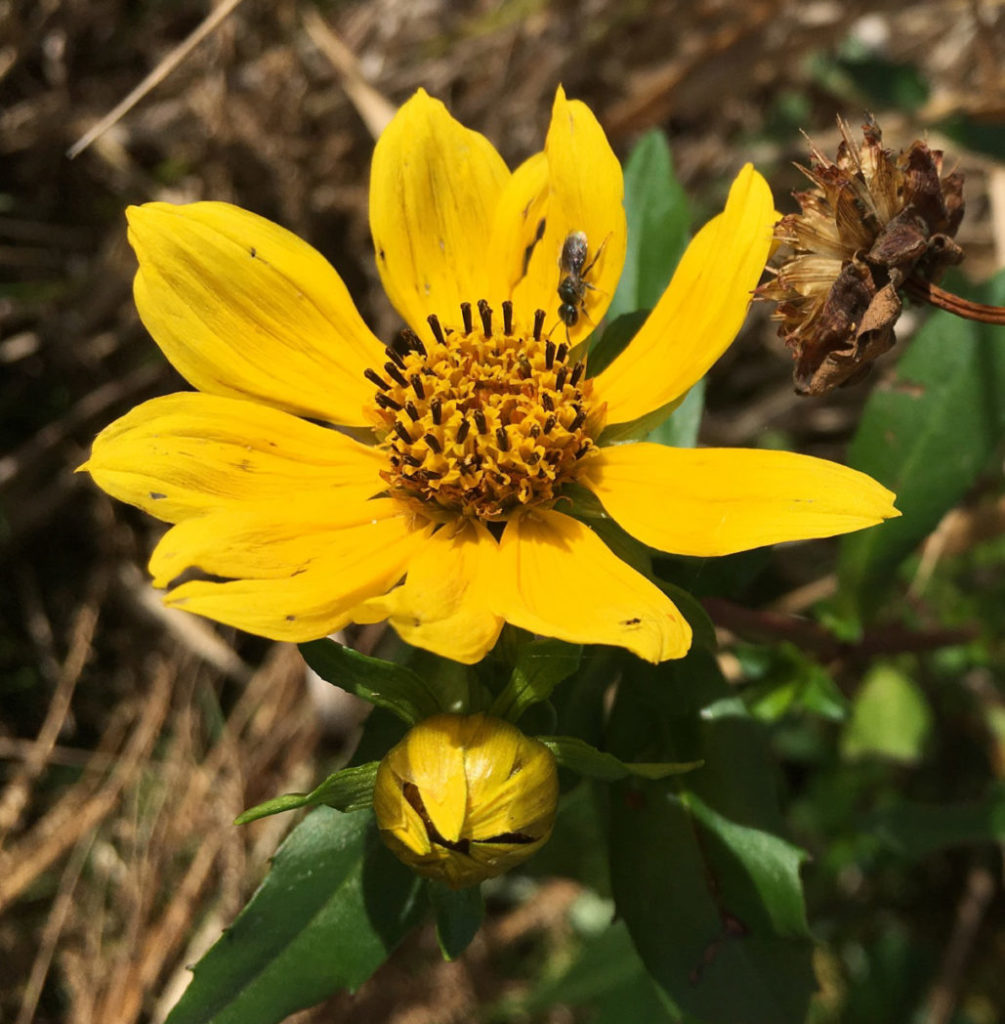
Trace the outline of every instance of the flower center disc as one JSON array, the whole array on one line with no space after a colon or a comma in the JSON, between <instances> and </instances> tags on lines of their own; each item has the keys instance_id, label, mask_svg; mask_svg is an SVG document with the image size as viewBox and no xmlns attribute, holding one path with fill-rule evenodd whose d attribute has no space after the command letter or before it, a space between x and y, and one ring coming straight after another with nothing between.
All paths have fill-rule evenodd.
<instances>
[{"instance_id":1,"label":"flower center disc","mask_svg":"<svg viewBox=\"0 0 1005 1024\"><path fill-rule=\"evenodd\" d=\"M443 327L435 314L428 319L436 342L430 349L412 332L402 334L408 349L402 352L389 347L382 372L367 369L366 376L377 388L374 404L386 433L382 443L388 452L389 468L382 474L394 496L420 501L427 515L438 511L487 520L502 520L515 508L553 504L562 485L575 478L580 460L592 448L595 427L587 413L592 382L584 380L585 363L569 364L569 347L541 335L545 312L537 311L531 332L514 331L512 304L504 301L502 332L493 332L493 312L484 300L478 303L479 330L475 327L471 304L461 303L461 327Z\"/></svg>"}]
</instances>

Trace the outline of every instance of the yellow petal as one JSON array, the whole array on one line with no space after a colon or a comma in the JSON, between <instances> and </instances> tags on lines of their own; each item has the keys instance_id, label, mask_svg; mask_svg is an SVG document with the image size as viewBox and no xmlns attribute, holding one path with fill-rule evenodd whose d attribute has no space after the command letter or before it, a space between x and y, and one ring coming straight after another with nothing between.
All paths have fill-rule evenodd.
<instances>
[{"instance_id":1,"label":"yellow petal","mask_svg":"<svg viewBox=\"0 0 1005 1024\"><path fill-rule=\"evenodd\" d=\"M894 495L866 474L826 460L782 451L730 449L679 449L646 443L601 448L590 461L582 481L593 490L608 512L627 532L658 550L693 556L718 556L773 543L830 536L864 528L900 514L893 506Z\"/></svg>"},{"instance_id":2,"label":"yellow petal","mask_svg":"<svg viewBox=\"0 0 1005 1024\"><path fill-rule=\"evenodd\" d=\"M372 402L373 388L362 376L365 369L382 360L382 346L363 323L339 275L318 252L291 233L258 216L225 203L209 202L178 206L158 202L128 209L129 237L140 263L133 288L140 317L169 360L189 382L202 391L231 397L256 398L274 406L332 422L365 424L362 407Z\"/></svg>"},{"instance_id":3,"label":"yellow petal","mask_svg":"<svg viewBox=\"0 0 1005 1024\"><path fill-rule=\"evenodd\" d=\"M505 296L512 299L516 286L526 276L531 257L541 241L546 226L550 189L547 157L543 151L533 155L517 168L508 179L497 204L488 255L493 261L493 271ZM517 310L526 320L532 320L534 308ZM545 295L546 304L543 308L550 311L555 295ZM550 279L541 286L545 292L553 282Z\"/></svg>"},{"instance_id":4,"label":"yellow petal","mask_svg":"<svg viewBox=\"0 0 1005 1024\"><path fill-rule=\"evenodd\" d=\"M447 323L459 321L459 304L463 301L474 303L481 299L497 300L490 292L486 245L497 200L509 175L506 165L487 139L454 121L441 102L432 98L421 89L400 109L377 142L372 163L370 193L370 221L380 276L390 300L411 327L423 337L431 338L426 318L435 313Z\"/></svg>"},{"instance_id":5,"label":"yellow petal","mask_svg":"<svg viewBox=\"0 0 1005 1024\"><path fill-rule=\"evenodd\" d=\"M419 814L403 797L400 778L391 770L390 755L380 762L375 782L373 801L374 812L385 840L399 858L413 866L419 866L433 849L426 827Z\"/></svg>"},{"instance_id":6,"label":"yellow petal","mask_svg":"<svg viewBox=\"0 0 1005 1024\"><path fill-rule=\"evenodd\" d=\"M430 820L442 838L450 842L457 842L463 834L468 807L468 779L465 772L463 739L461 733L465 721L459 716L439 715L425 720L410 731L403 742L407 757L407 764L400 772L402 778L410 779L417 787Z\"/></svg>"},{"instance_id":7,"label":"yellow petal","mask_svg":"<svg viewBox=\"0 0 1005 1024\"><path fill-rule=\"evenodd\" d=\"M353 608L369 597L387 590L402 577L409 561L425 542L430 529L414 525L408 515L387 515L393 502L377 500L372 519L345 526L318 522L296 503L286 503L286 516L279 504L190 518L167 533L151 558L151 570L157 577L155 583L164 583L182 568L194 567L216 576L231 577L224 582L195 580L178 586L165 597L166 603L271 639L300 642L325 636L348 623Z\"/></svg>"},{"instance_id":8,"label":"yellow petal","mask_svg":"<svg viewBox=\"0 0 1005 1024\"><path fill-rule=\"evenodd\" d=\"M491 596L494 583L497 542L482 524L473 521L457 530L447 527L441 528L410 563L405 583L386 594L372 599L354 613L355 621L379 621L386 618L404 640L411 644L466 664L476 664L495 645L504 620L491 610Z\"/></svg>"},{"instance_id":9,"label":"yellow petal","mask_svg":"<svg viewBox=\"0 0 1005 1024\"><path fill-rule=\"evenodd\" d=\"M699 380L726 349L740 329L769 252L776 215L770 190L763 178L748 163L733 182L725 210L706 225L690 243L666 291L625 351L595 379L594 402L607 404L607 422L612 425L633 421L675 400Z\"/></svg>"},{"instance_id":10,"label":"yellow petal","mask_svg":"<svg viewBox=\"0 0 1005 1024\"><path fill-rule=\"evenodd\" d=\"M544 213L546 224L544 236L534 247L527 274L514 291L514 304L519 310L531 312L540 307L548 314L545 324L550 328L558 323L558 286L563 274L560 261L564 241L573 232L585 233L588 249L583 269L585 315L580 309L576 323L568 328L569 340L574 344L589 334L604 315L612 299L623 267L627 236L622 169L592 111L583 102L567 99L561 86L556 93L545 149L548 178L548 195ZM540 217L532 209L523 246L531 244ZM522 261L524 248L513 254ZM567 328L563 325L558 328L564 337Z\"/></svg>"},{"instance_id":11,"label":"yellow petal","mask_svg":"<svg viewBox=\"0 0 1005 1024\"><path fill-rule=\"evenodd\" d=\"M496 596L497 607L506 620L531 631L575 643L610 644L625 647L647 661L657 662L686 655L692 635L685 618L657 587L622 561L586 526L558 512L539 510L510 521L504 530L499 553L500 574Z\"/></svg>"},{"instance_id":12,"label":"yellow petal","mask_svg":"<svg viewBox=\"0 0 1005 1024\"><path fill-rule=\"evenodd\" d=\"M82 466L106 492L171 523L232 503L263 501L320 490L341 501L360 502L386 488L378 474L386 465L386 457L380 450L363 445L342 434L257 403L191 392L160 397L143 403L104 429L94 441L91 458Z\"/></svg>"}]
</instances>

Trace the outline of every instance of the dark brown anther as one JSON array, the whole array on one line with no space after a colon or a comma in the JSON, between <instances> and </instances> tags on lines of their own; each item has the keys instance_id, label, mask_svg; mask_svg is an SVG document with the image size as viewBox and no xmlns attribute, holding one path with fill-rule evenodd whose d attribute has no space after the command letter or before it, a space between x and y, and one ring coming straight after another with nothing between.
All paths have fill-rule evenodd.
<instances>
[{"instance_id":1,"label":"dark brown anther","mask_svg":"<svg viewBox=\"0 0 1005 1024\"><path fill-rule=\"evenodd\" d=\"M554 403L549 393L545 392L541 392L541 403L545 410L549 412L554 412Z\"/></svg>"},{"instance_id":2,"label":"dark brown anther","mask_svg":"<svg viewBox=\"0 0 1005 1024\"><path fill-rule=\"evenodd\" d=\"M395 432L401 440L407 444L412 444L412 439L408 431L401 423L402 422L396 420L393 426Z\"/></svg>"},{"instance_id":3,"label":"dark brown anther","mask_svg":"<svg viewBox=\"0 0 1005 1024\"><path fill-rule=\"evenodd\" d=\"M496 436L498 445L501 451L508 451L510 447L509 437L504 426L499 426L496 430Z\"/></svg>"},{"instance_id":4,"label":"dark brown anther","mask_svg":"<svg viewBox=\"0 0 1005 1024\"><path fill-rule=\"evenodd\" d=\"M463 419L457 429L456 436L456 440L458 444L463 444L470 430L470 423L467 419Z\"/></svg>"},{"instance_id":5,"label":"dark brown anther","mask_svg":"<svg viewBox=\"0 0 1005 1024\"><path fill-rule=\"evenodd\" d=\"M525 354L521 352L517 358L521 379L530 379L533 375L533 369L528 359Z\"/></svg>"},{"instance_id":6,"label":"dark brown anther","mask_svg":"<svg viewBox=\"0 0 1005 1024\"><path fill-rule=\"evenodd\" d=\"M418 351L424 358L427 354L424 344L418 335L413 331L406 328L399 334L406 345L408 350Z\"/></svg>"},{"instance_id":7,"label":"dark brown anther","mask_svg":"<svg viewBox=\"0 0 1005 1024\"><path fill-rule=\"evenodd\" d=\"M408 387L408 381L397 367L394 362L389 361L384 364L384 369L392 379L402 387Z\"/></svg>"},{"instance_id":8,"label":"dark brown anther","mask_svg":"<svg viewBox=\"0 0 1005 1024\"><path fill-rule=\"evenodd\" d=\"M530 428L529 432L531 437L538 438L541 434L541 428L539 424L533 423Z\"/></svg>"},{"instance_id":9,"label":"dark brown anther","mask_svg":"<svg viewBox=\"0 0 1005 1024\"><path fill-rule=\"evenodd\" d=\"M378 392L375 398L376 404L382 408L397 411L401 411L403 406L382 392Z\"/></svg>"},{"instance_id":10,"label":"dark brown anther","mask_svg":"<svg viewBox=\"0 0 1005 1024\"><path fill-rule=\"evenodd\" d=\"M425 394L419 373L416 373L411 375L409 379L412 387L419 399L425 399Z\"/></svg>"},{"instance_id":11,"label":"dark brown anther","mask_svg":"<svg viewBox=\"0 0 1005 1024\"><path fill-rule=\"evenodd\" d=\"M478 431L480 435L485 435L488 429L486 419L484 413L481 409L475 409L473 414Z\"/></svg>"},{"instance_id":12,"label":"dark brown anther","mask_svg":"<svg viewBox=\"0 0 1005 1024\"><path fill-rule=\"evenodd\" d=\"M553 369L556 352L556 345L548 339L545 344L545 363L546 369L550 370Z\"/></svg>"},{"instance_id":13,"label":"dark brown anther","mask_svg":"<svg viewBox=\"0 0 1005 1024\"><path fill-rule=\"evenodd\" d=\"M465 335L469 335L472 331L473 327L472 309L470 302L462 302L460 306Z\"/></svg>"},{"instance_id":14,"label":"dark brown anther","mask_svg":"<svg viewBox=\"0 0 1005 1024\"><path fill-rule=\"evenodd\" d=\"M574 387L576 387L582 378L586 368L585 361L579 361L573 368L570 379L570 384Z\"/></svg>"},{"instance_id":15,"label":"dark brown anther","mask_svg":"<svg viewBox=\"0 0 1005 1024\"><path fill-rule=\"evenodd\" d=\"M565 362L569 350L567 343L561 343L558 348L556 355L556 360L559 362Z\"/></svg>"},{"instance_id":16,"label":"dark brown anther","mask_svg":"<svg viewBox=\"0 0 1005 1024\"><path fill-rule=\"evenodd\" d=\"M417 422L420 418L420 415L414 403L410 400L405 403L405 410L413 422Z\"/></svg>"},{"instance_id":17,"label":"dark brown anther","mask_svg":"<svg viewBox=\"0 0 1005 1024\"><path fill-rule=\"evenodd\" d=\"M431 433L425 433L424 439L431 450L438 454L442 452L442 446L436 436Z\"/></svg>"},{"instance_id":18,"label":"dark brown anther","mask_svg":"<svg viewBox=\"0 0 1005 1024\"><path fill-rule=\"evenodd\" d=\"M565 385L568 374L568 370L567 366L563 365L556 374L555 386L555 390L561 392Z\"/></svg>"},{"instance_id":19,"label":"dark brown anther","mask_svg":"<svg viewBox=\"0 0 1005 1024\"><path fill-rule=\"evenodd\" d=\"M546 314L542 308L535 311L533 329L533 340L540 342L544 322Z\"/></svg>"},{"instance_id":20,"label":"dark brown anther","mask_svg":"<svg viewBox=\"0 0 1005 1024\"><path fill-rule=\"evenodd\" d=\"M568 428L570 432L577 430L583 423L585 421L586 415L585 411L581 408L579 408L573 420L570 424Z\"/></svg>"},{"instance_id":21,"label":"dark brown anther","mask_svg":"<svg viewBox=\"0 0 1005 1024\"><path fill-rule=\"evenodd\" d=\"M577 450L575 454L575 459L578 460L582 458L586 454L590 447L589 441L582 445Z\"/></svg>"},{"instance_id":22,"label":"dark brown anther","mask_svg":"<svg viewBox=\"0 0 1005 1024\"><path fill-rule=\"evenodd\" d=\"M422 465L422 460L410 453L405 453L403 456L403 461L416 469Z\"/></svg>"},{"instance_id":23,"label":"dark brown anther","mask_svg":"<svg viewBox=\"0 0 1005 1024\"><path fill-rule=\"evenodd\" d=\"M376 386L380 389L385 392L390 390L390 385L379 376L374 370L367 368L364 372L364 376Z\"/></svg>"},{"instance_id":24,"label":"dark brown anther","mask_svg":"<svg viewBox=\"0 0 1005 1024\"><path fill-rule=\"evenodd\" d=\"M438 318L435 314L431 314L427 317L427 321L437 342L442 345L446 344L444 333Z\"/></svg>"},{"instance_id":25,"label":"dark brown anther","mask_svg":"<svg viewBox=\"0 0 1005 1024\"><path fill-rule=\"evenodd\" d=\"M401 369L405 369L405 363L403 357L390 346L385 346L385 353L393 363ZM402 336L404 339L404 332L402 332Z\"/></svg>"},{"instance_id":26,"label":"dark brown anther","mask_svg":"<svg viewBox=\"0 0 1005 1024\"><path fill-rule=\"evenodd\" d=\"M554 427L557 421L556 415L552 414L547 419L542 430L544 434L549 434Z\"/></svg>"},{"instance_id":27,"label":"dark brown anther","mask_svg":"<svg viewBox=\"0 0 1005 1024\"><path fill-rule=\"evenodd\" d=\"M482 324L484 336L487 338L492 338L492 310L486 299L480 299L477 304Z\"/></svg>"},{"instance_id":28,"label":"dark brown anther","mask_svg":"<svg viewBox=\"0 0 1005 1024\"><path fill-rule=\"evenodd\" d=\"M513 317L512 319L513 309L512 302L506 299L502 304L504 331L504 335L511 336L513 329Z\"/></svg>"},{"instance_id":29,"label":"dark brown anther","mask_svg":"<svg viewBox=\"0 0 1005 1024\"><path fill-rule=\"evenodd\" d=\"M430 410L432 415L433 421L435 425L440 425L442 417L442 402L440 398L435 397L430 400Z\"/></svg>"}]
</instances>

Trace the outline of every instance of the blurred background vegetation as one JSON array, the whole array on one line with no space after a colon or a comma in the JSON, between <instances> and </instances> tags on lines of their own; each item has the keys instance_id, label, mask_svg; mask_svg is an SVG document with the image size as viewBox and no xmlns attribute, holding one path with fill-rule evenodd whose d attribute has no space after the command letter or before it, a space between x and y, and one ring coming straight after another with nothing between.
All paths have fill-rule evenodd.
<instances>
[{"instance_id":1,"label":"blurred background vegetation","mask_svg":"<svg viewBox=\"0 0 1005 1024\"><path fill-rule=\"evenodd\" d=\"M778 0L584 0L244 1L133 108L72 161L66 151L206 19L210 0L5 0L0 3L0 870L0 1020L113 1024L163 1020L196 960L252 892L291 817L231 827L239 810L281 792L307 789L343 758L361 714L306 678L298 652L162 610L142 571L159 527L74 475L96 431L137 402L184 386L139 325L129 292L134 263L125 239L124 206L150 200L227 199L275 220L308 239L335 264L376 333L389 338L401 326L380 290L367 229L367 176L375 125L420 85L443 100L462 122L487 134L512 166L541 147L556 83L594 108L622 158L652 128L665 132L697 225L718 208L737 168L750 159L771 179L780 211L789 213L807 147L800 128L833 155L838 113L854 124L870 109L895 149L922 135L966 173L965 276L979 283L1005 265L1005 4L998 0L891 0L885 3ZM812 855L803 870L811 924L819 941L814 1021L991 1024L1005 1016L1005 923L1000 845L1005 838L1005 690L1002 678L1005 585L1000 436L971 438L946 406L940 451L970 453L952 488L928 502L931 525L886 564L846 548L838 587L833 543L802 545L697 567L691 586L728 601L710 604L728 677L770 731L790 836ZM589 792L573 793L554 842L524 875L492 889L487 926L461 960L442 964L428 929L411 937L371 983L296 1020L414 1024L487 1018L502 1021L663 1021L623 930L613 925L601 847L590 840ZM792 393L789 359L763 306L755 306L743 335L709 375L701 442L788 448L845 460L870 393L881 395L928 310L908 309L896 347L864 384L809 401ZM884 592L862 633L846 603L874 587ZM867 465L885 441L862 427L851 460ZM929 329L919 361L954 344L952 332ZM372 627L351 638L365 651L381 641ZM553 876L573 866L593 887Z\"/></svg>"}]
</instances>

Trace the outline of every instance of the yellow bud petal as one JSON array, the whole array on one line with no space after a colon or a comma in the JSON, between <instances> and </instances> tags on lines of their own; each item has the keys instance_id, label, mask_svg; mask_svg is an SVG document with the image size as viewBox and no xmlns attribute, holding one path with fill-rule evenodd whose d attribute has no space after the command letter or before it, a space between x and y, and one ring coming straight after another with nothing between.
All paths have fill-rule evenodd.
<instances>
[{"instance_id":1,"label":"yellow bud petal","mask_svg":"<svg viewBox=\"0 0 1005 1024\"><path fill-rule=\"evenodd\" d=\"M483 714L434 716L417 724L385 757L378 768L373 804L382 837L393 853L423 876L439 879L457 890L502 873L529 857L550 837L557 807L558 787L555 760L548 749L507 722Z\"/></svg>"}]
</instances>

